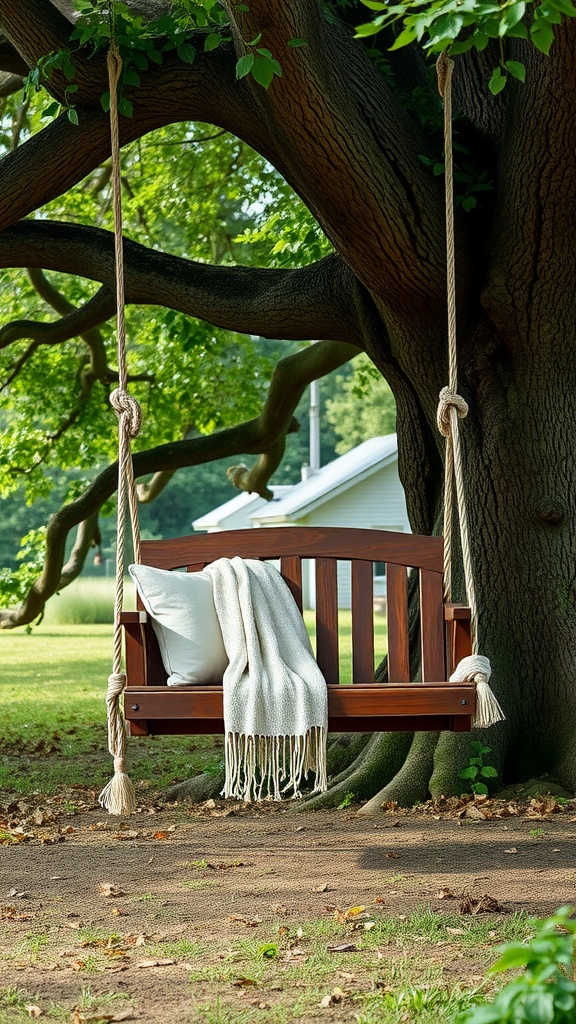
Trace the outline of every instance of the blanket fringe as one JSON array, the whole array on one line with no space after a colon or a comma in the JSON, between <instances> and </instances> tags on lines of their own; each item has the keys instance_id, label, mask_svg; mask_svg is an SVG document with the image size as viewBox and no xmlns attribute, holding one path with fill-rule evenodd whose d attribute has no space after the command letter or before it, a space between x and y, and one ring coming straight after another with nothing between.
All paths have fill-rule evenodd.
<instances>
[{"instance_id":1,"label":"blanket fringe","mask_svg":"<svg viewBox=\"0 0 576 1024\"><path fill-rule=\"evenodd\" d=\"M265 799L280 801L286 794L296 799L302 796L300 789L303 779L307 779L310 772L314 772L316 777L313 793L325 792L327 788L326 745L326 730L320 726L313 726L303 736L256 736L237 733L228 733L225 745L226 769L226 783L221 795L226 798L233 797L247 803L261 801Z\"/></svg>"}]
</instances>

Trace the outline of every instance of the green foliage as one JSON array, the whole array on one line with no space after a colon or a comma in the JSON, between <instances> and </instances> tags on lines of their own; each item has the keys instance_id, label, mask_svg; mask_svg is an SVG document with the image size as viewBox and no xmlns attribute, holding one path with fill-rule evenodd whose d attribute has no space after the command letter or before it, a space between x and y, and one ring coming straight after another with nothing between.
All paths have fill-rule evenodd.
<instances>
[{"instance_id":1,"label":"green foliage","mask_svg":"<svg viewBox=\"0 0 576 1024\"><path fill-rule=\"evenodd\" d=\"M362 0L363 4L375 13L373 20L358 26L357 37L371 37L390 25L400 25L400 31L390 49L397 49L416 41L432 54L447 50L453 56L475 49L482 52L491 40L499 41L500 59L489 82L489 89L495 95L505 87L509 76L523 82L527 71L521 62L506 59L504 41L511 38L529 39L539 51L548 54L554 38L554 26L560 25L564 19L576 16L576 9L571 0L505 0L501 4L489 0L405 0L401 3L391 4L377 0Z\"/></svg>"},{"instance_id":2,"label":"green foliage","mask_svg":"<svg viewBox=\"0 0 576 1024\"><path fill-rule=\"evenodd\" d=\"M471 741L471 745L475 753L470 757L468 766L459 772L459 777L468 782L471 792L478 795L483 795L488 794L489 790L487 784L482 780L498 778L498 772L494 767L484 763L484 757L490 753L491 749L478 741Z\"/></svg>"},{"instance_id":3,"label":"green foliage","mask_svg":"<svg viewBox=\"0 0 576 1024\"><path fill-rule=\"evenodd\" d=\"M384 380L368 356L361 354L353 360L353 373L346 375L340 373L336 375L336 391L333 397L328 399L326 406L326 418L340 438L336 446L336 453L342 454L368 438L395 432L396 413L395 402L389 386Z\"/></svg>"},{"instance_id":4,"label":"green foliage","mask_svg":"<svg viewBox=\"0 0 576 1024\"><path fill-rule=\"evenodd\" d=\"M501 948L501 956L491 969L492 973L522 969L524 974L506 985L499 993L492 1004L481 1006L458 1018L458 1024L572 1024L576 1018L576 983L573 979L576 945L576 921L573 916L574 908L567 906L559 908L550 918L534 922L538 930L529 943L509 943Z\"/></svg>"}]
</instances>

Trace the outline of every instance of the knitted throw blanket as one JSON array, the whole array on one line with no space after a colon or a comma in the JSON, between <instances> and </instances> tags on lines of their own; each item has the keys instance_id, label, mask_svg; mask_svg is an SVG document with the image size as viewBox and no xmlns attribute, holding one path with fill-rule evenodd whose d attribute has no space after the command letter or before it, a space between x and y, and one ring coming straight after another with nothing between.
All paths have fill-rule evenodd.
<instances>
[{"instance_id":1,"label":"knitted throw blanket","mask_svg":"<svg viewBox=\"0 0 576 1024\"><path fill-rule=\"evenodd\" d=\"M314 792L326 790L327 691L325 681L314 659L305 626L291 593L278 571L267 563L235 557L231 560L221 558L204 569L212 578L215 604L229 661L223 680L226 778L223 795L248 802L266 797L279 801L283 794L299 798L301 782L312 770L316 775Z\"/></svg>"}]
</instances>

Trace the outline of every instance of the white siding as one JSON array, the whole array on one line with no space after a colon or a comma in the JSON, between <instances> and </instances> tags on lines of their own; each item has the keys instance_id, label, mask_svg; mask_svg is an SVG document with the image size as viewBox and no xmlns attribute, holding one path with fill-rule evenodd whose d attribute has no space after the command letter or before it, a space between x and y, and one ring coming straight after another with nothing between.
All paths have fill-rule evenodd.
<instances>
[{"instance_id":1,"label":"white siding","mask_svg":"<svg viewBox=\"0 0 576 1024\"><path fill-rule=\"evenodd\" d=\"M298 520L299 526L336 526L378 529L400 532L410 532L404 492L397 473L397 464L395 460L392 464L376 472L368 478L332 499L328 500L307 516ZM351 596L350 569L349 563L342 563L339 567L338 575L339 607L350 607ZM309 573L305 575L304 602L306 607L314 607L314 587Z\"/></svg>"}]
</instances>

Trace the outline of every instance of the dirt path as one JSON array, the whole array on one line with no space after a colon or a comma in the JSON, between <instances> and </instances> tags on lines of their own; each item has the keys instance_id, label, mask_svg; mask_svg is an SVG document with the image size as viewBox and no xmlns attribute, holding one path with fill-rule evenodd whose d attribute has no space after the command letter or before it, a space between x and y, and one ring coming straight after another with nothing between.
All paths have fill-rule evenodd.
<instances>
[{"instance_id":1,"label":"dirt path","mask_svg":"<svg viewBox=\"0 0 576 1024\"><path fill-rule=\"evenodd\" d=\"M126 995L104 1019L76 1009L75 1020L128 1019L127 1013L144 1024L209 1020L206 1005L230 997L232 1006L259 1006L250 996L251 978L242 986L242 963L222 973L220 988L212 983L227 951L242 939L261 944L279 941L278 936L296 936L286 950L297 948L299 930L311 919L333 921L339 910L364 905L375 915L401 916L427 906L439 914L458 913L464 896L491 897L495 920L518 910L544 917L561 904L576 903L576 805L555 808L558 813L479 818L445 812L392 812L377 819L361 819L345 811L295 815L282 809L257 812L238 809L234 814L216 805L197 809L143 807L140 814L122 823L93 808L77 814L34 812L17 825L15 809L4 814L14 839L0 850L1 986L25 990L41 1009L51 1002L77 1008L80 989L88 987L95 997L112 992ZM443 975L467 982L483 969L460 953L455 965L447 948ZM353 1020L353 1013L333 1012L330 1020ZM347 921L341 937L351 939Z\"/></svg>"}]
</instances>

